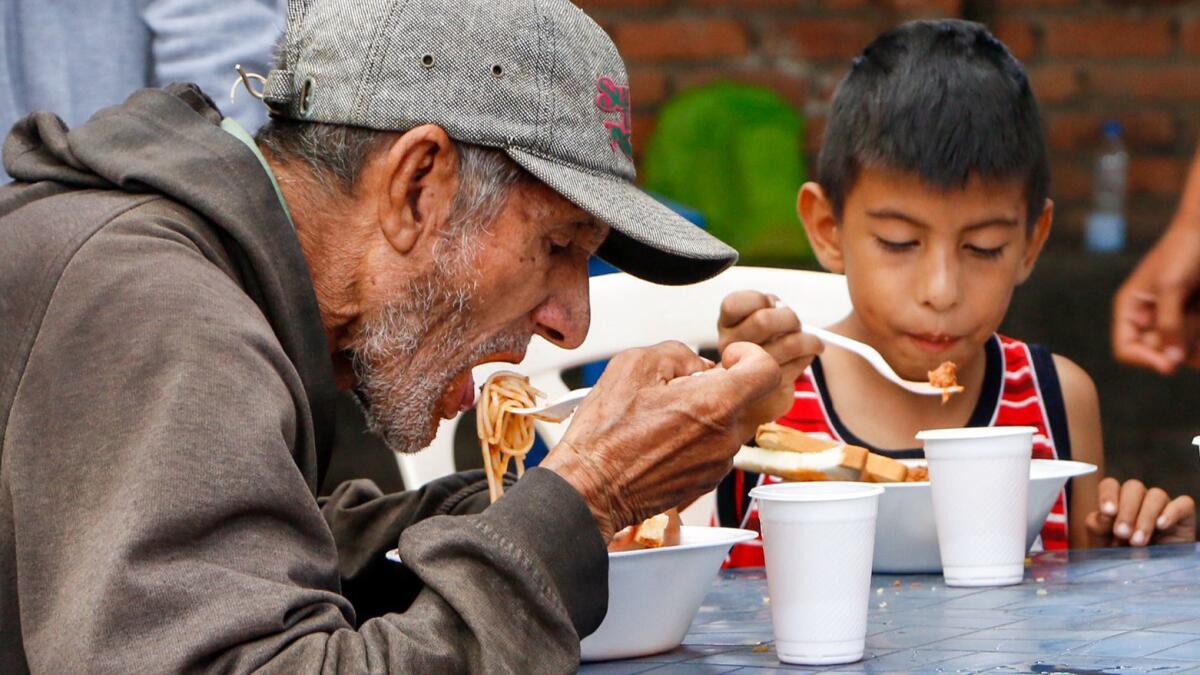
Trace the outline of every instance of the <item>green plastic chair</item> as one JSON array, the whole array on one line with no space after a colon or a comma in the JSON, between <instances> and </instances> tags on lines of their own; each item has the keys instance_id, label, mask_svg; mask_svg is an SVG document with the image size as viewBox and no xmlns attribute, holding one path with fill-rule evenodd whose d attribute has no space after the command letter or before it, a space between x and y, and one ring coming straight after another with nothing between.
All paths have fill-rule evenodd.
<instances>
[{"instance_id":1,"label":"green plastic chair","mask_svg":"<svg viewBox=\"0 0 1200 675\"><path fill-rule=\"evenodd\" d=\"M664 106L643 158L644 187L700 211L706 219L709 231L740 251L743 263L758 261L783 262L808 262L813 256L795 211L797 192L806 175L801 142L804 137L804 120L798 112L776 93L766 88L723 82L680 93Z\"/></svg>"}]
</instances>

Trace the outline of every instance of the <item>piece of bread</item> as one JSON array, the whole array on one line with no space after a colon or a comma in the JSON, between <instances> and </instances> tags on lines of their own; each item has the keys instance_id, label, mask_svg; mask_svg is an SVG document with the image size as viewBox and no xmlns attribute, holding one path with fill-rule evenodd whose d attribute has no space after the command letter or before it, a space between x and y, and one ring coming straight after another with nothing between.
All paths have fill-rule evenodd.
<instances>
[{"instance_id":1,"label":"piece of bread","mask_svg":"<svg viewBox=\"0 0 1200 675\"><path fill-rule=\"evenodd\" d=\"M909 468L904 482L928 482L929 480L928 468L925 466L917 466Z\"/></svg>"},{"instance_id":2,"label":"piece of bread","mask_svg":"<svg viewBox=\"0 0 1200 675\"><path fill-rule=\"evenodd\" d=\"M757 447L744 446L734 457L734 466L739 469L795 481L817 481L824 480L883 482L906 482L909 469L905 464L884 456L872 453L861 447L813 437L798 430L775 423L768 423L760 426L756 434Z\"/></svg>"},{"instance_id":3,"label":"piece of bread","mask_svg":"<svg viewBox=\"0 0 1200 675\"><path fill-rule=\"evenodd\" d=\"M862 480L869 482L883 483L896 482L906 482L909 470L908 466L896 460L873 453L868 453L862 473Z\"/></svg>"},{"instance_id":4,"label":"piece of bread","mask_svg":"<svg viewBox=\"0 0 1200 675\"><path fill-rule=\"evenodd\" d=\"M864 448L816 438L794 429L773 423L761 425L756 435L757 447L744 446L733 459L735 467L747 471L771 475L793 481L836 480L859 480L869 454Z\"/></svg>"},{"instance_id":5,"label":"piece of bread","mask_svg":"<svg viewBox=\"0 0 1200 675\"><path fill-rule=\"evenodd\" d=\"M625 528L616 534L610 542L608 548L610 552L616 552L677 545L680 543L682 522L677 509L670 509L665 512L647 519L639 524Z\"/></svg>"},{"instance_id":6,"label":"piece of bread","mask_svg":"<svg viewBox=\"0 0 1200 675\"><path fill-rule=\"evenodd\" d=\"M634 538L634 541L648 548L652 548L661 547L664 542L665 534L669 520L667 514L663 513L652 517L642 522Z\"/></svg>"}]
</instances>

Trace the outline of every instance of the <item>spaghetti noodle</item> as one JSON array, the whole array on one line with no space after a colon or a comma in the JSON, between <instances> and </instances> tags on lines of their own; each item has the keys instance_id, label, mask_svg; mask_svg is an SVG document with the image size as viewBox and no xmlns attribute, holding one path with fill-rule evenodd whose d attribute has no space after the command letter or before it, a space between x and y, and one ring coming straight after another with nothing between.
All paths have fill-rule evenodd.
<instances>
[{"instance_id":1,"label":"spaghetti noodle","mask_svg":"<svg viewBox=\"0 0 1200 675\"><path fill-rule=\"evenodd\" d=\"M536 404L536 398L544 396L542 392L531 386L527 377L511 371L499 371L488 378L483 385L476 410L477 432L480 440L491 501L495 502L504 492L503 478L512 460L516 460L518 477L523 476L525 456L535 441L534 418L530 415L511 415L509 410L532 407Z\"/></svg>"}]
</instances>

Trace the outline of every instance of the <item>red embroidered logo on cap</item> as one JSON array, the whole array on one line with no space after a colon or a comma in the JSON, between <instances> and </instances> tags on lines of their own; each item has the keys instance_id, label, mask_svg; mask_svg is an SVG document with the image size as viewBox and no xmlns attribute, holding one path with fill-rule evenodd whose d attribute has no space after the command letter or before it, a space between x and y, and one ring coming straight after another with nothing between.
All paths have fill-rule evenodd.
<instances>
[{"instance_id":1,"label":"red embroidered logo on cap","mask_svg":"<svg viewBox=\"0 0 1200 675\"><path fill-rule=\"evenodd\" d=\"M602 76L598 80L596 85L598 93L595 100L596 107L605 112L615 112L620 114L619 122L607 121L603 122L604 127L609 130L609 137L610 146L614 152L620 149L628 158L632 159L632 132L629 87L616 84L612 79L606 76Z\"/></svg>"}]
</instances>

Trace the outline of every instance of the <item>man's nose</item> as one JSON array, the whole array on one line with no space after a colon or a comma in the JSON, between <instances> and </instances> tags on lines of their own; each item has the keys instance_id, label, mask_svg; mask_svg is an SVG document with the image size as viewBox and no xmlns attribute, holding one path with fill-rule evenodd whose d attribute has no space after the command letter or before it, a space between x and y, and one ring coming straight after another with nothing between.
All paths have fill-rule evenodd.
<instances>
[{"instance_id":1,"label":"man's nose","mask_svg":"<svg viewBox=\"0 0 1200 675\"><path fill-rule=\"evenodd\" d=\"M921 294L921 303L939 312L953 308L959 300L959 265L953 251L930 250L924 258L917 284Z\"/></svg>"},{"instance_id":2,"label":"man's nose","mask_svg":"<svg viewBox=\"0 0 1200 675\"><path fill-rule=\"evenodd\" d=\"M578 348L586 337L590 324L589 279L586 264L555 280L548 296L534 311L533 316L537 333L558 346L568 349Z\"/></svg>"}]
</instances>

